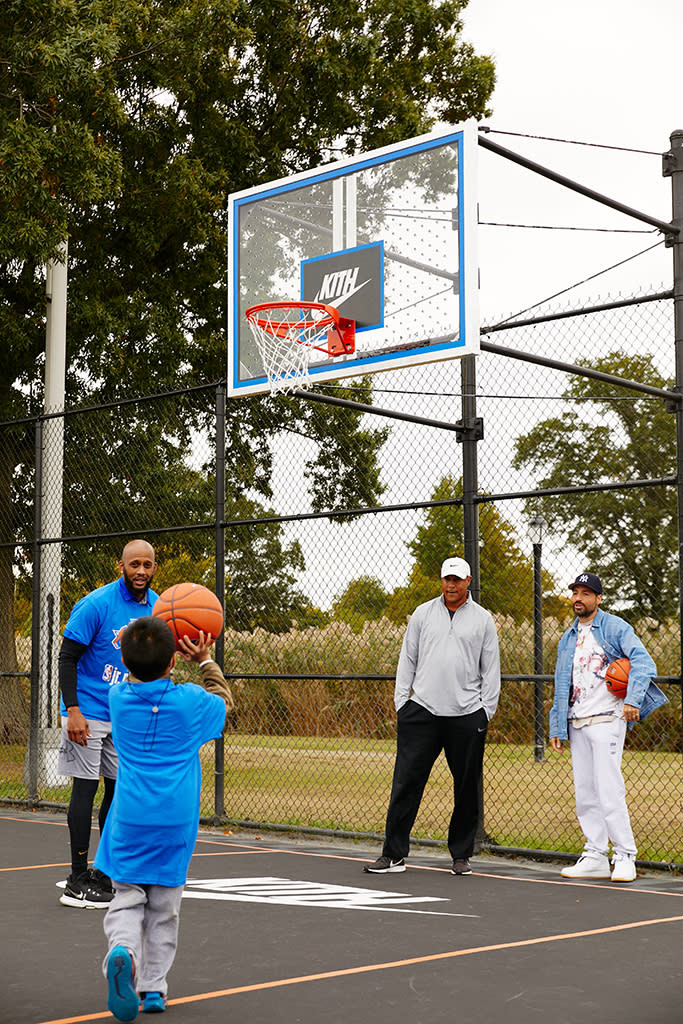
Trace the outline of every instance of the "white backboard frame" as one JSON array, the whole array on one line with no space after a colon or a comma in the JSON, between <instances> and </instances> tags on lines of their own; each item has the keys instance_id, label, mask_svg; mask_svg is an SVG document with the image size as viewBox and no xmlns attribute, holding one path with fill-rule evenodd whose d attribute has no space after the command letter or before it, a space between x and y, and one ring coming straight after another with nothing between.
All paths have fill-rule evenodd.
<instances>
[{"instance_id":1,"label":"white backboard frame","mask_svg":"<svg viewBox=\"0 0 683 1024\"><path fill-rule=\"evenodd\" d=\"M249 343L249 328L244 317L244 309L258 302L310 298L301 294L271 294L279 288L291 291L301 289L302 267L326 256L350 255L378 244L389 249L383 237L361 237L356 206L356 183L363 174L386 173L395 161L414 161L401 166L420 167L420 161L438 158L439 150L457 154L457 195L444 197L445 211L451 198L452 230L457 232L457 266L428 271L451 281L444 290L453 293L453 314L446 313L447 322L436 335L421 330L419 312L411 320L419 340L403 339L400 325L395 337L389 338L383 316L381 328L358 329L356 355L320 361L309 368L313 384L479 353L477 226L477 122L468 122L238 192L229 196L228 304L228 395L232 397L269 392L269 383L250 353L251 367L240 357ZM253 288L247 262L258 259L258 234L243 231L250 214L279 205L285 240L278 240L278 257L287 258L286 221L296 225L296 217L287 213L289 202L294 213L298 196L309 195L308 188L326 188L331 196L329 225L322 252L295 254L290 258L289 283L280 283L260 292ZM424 266L411 258L409 250L402 254L389 252L389 257L409 268L407 273L420 273ZM429 245L429 222L417 213L416 225L425 233L425 244ZM264 247L274 247L273 238L265 237ZM342 315L353 315L341 306Z\"/></svg>"}]
</instances>

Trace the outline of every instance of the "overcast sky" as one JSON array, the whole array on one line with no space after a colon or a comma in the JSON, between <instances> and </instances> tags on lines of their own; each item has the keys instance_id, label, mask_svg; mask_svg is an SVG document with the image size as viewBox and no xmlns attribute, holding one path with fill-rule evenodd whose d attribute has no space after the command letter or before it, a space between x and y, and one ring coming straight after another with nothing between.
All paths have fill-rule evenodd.
<instances>
[{"instance_id":1,"label":"overcast sky","mask_svg":"<svg viewBox=\"0 0 683 1024\"><path fill-rule=\"evenodd\" d=\"M464 37L480 53L493 56L498 82L491 102L490 139L629 206L668 222L671 216L671 184L661 174L661 154L668 149L670 133L683 127L683 75L678 46L683 37L683 0L652 0L646 5L627 0L574 0L574 4L557 4L544 0L472 0L464 15ZM478 147L480 319L484 327L557 295L550 305L563 309L672 287L671 253L656 230L569 191ZM408 550L391 535L392 557L386 556L387 528L381 517L365 517L361 534L352 545L335 534L335 543L346 544L343 571L335 576L325 558L330 542L329 525L309 526L305 534L307 568L303 589L324 607L349 579L365 573L379 577L388 589L405 582L410 564ZM406 500L393 481L401 462L399 442L390 439L385 452L388 502ZM506 490L515 483L508 474L493 482L487 477L484 483L490 490ZM544 545L544 559L562 580L563 565L553 565L552 544ZM555 230L490 226L494 224L549 225ZM592 145L575 145L526 137L544 136ZM416 458L408 452L409 475L416 473ZM612 229L607 231L558 230L577 227ZM633 259L628 257L654 246L650 254ZM529 386L512 379L507 383L511 389ZM390 375L379 375L375 383L382 388ZM600 272L625 260L629 261L606 274ZM290 462L286 479L292 487ZM442 470L436 467L432 487ZM312 537L320 533L319 550ZM396 405L394 395L383 404Z\"/></svg>"},{"instance_id":2,"label":"overcast sky","mask_svg":"<svg viewBox=\"0 0 683 1024\"><path fill-rule=\"evenodd\" d=\"M678 0L651 0L647 5L626 0L576 0L571 4L557 4L542 0L471 0L464 14L464 37L481 53L493 56L498 80L486 124L494 130L592 143L578 146L492 133L489 138L641 211L668 221L671 215L671 181L661 176L661 154L668 148L670 132L683 128L683 78L677 52L683 36L683 4ZM487 222L606 227L648 232L648 226L615 213L493 155L480 151L480 217L481 315L484 325L501 312L515 312L654 244L662 237L657 234L612 234L488 227ZM604 278L596 278L581 294L593 296L626 283L671 285L671 254L663 246ZM656 155L597 148L607 146L649 151Z\"/></svg>"}]
</instances>

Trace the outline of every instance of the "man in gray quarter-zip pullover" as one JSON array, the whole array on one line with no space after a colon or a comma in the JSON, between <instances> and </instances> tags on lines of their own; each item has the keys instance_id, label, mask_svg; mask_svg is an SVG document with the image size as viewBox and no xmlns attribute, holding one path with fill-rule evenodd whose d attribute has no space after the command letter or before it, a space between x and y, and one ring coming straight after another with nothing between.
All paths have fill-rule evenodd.
<instances>
[{"instance_id":1,"label":"man in gray quarter-zip pullover","mask_svg":"<svg viewBox=\"0 0 683 1024\"><path fill-rule=\"evenodd\" d=\"M496 711L500 690L500 660L497 634L491 614L473 601L467 590L472 578L469 565L463 558L447 558L441 568L442 596L419 605L411 617L405 633L397 670L394 700L397 713L397 751L382 856L363 870L374 874L404 871L411 832L433 764L443 749L454 783L454 805L448 832L448 845L453 862L451 870L455 875L471 874L469 859L473 851L479 815L479 785L488 722Z\"/></svg>"}]
</instances>

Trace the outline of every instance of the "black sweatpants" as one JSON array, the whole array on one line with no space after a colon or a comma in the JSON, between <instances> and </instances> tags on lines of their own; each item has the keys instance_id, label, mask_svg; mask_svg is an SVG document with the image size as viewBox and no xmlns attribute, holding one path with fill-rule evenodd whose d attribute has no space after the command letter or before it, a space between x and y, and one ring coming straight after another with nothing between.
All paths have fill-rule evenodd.
<instances>
[{"instance_id":1,"label":"black sweatpants","mask_svg":"<svg viewBox=\"0 0 683 1024\"><path fill-rule=\"evenodd\" d=\"M479 817L479 783L482 767L488 720L484 708L465 716L436 716L410 699L397 712L397 750L392 787L386 821L386 836L382 854L396 860L407 857L410 835L433 764L443 749L453 779L454 804L448 832L448 847L453 860L469 858L473 852Z\"/></svg>"}]
</instances>

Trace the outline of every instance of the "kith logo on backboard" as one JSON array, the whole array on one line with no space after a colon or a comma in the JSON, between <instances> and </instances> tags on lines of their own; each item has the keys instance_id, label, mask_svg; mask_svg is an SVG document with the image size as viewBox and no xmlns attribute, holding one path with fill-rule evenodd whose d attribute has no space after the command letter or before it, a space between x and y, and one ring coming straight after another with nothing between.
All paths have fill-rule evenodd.
<instances>
[{"instance_id":1,"label":"kith logo on backboard","mask_svg":"<svg viewBox=\"0 0 683 1024\"><path fill-rule=\"evenodd\" d=\"M370 279L357 284L360 268L356 266L345 270L333 272L324 276L320 287L315 297L312 301L324 303L339 308L362 288L370 283Z\"/></svg>"},{"instance_id":2,"label":"kith logo on backboard","mask_svg":"<svg viewBox=\"0 0 683 1024\"><path fill-rule=\"evenodd\" d=\"M355 321L357 331L383 326L383 271L384 256L383 243L379 242L303 261L301 265L302 300L325 303L339 309L343 315Z\"/></svg>"}]
</instances>

